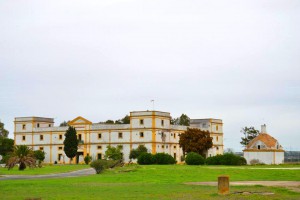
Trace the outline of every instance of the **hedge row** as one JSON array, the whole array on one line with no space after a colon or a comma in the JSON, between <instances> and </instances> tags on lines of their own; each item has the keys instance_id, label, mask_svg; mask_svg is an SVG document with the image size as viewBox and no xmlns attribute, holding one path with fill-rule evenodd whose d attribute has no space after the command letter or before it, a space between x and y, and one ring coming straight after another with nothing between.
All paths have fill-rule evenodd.
<instances>
[{"instance_id":1,"label":"hedge row","mask_svg":"<svg viewBox=\"0 0 300 200\"><path fill-rule=\"evenodd\" d=\"M247 163L245 158L232 154L217 155L212 157L209 157L205 159L200 155L196 153L192 152L190 154L189 152L185 159L186 164L191 165L198 165L202 164L213 165L246 165Z\"/></svg>"},{"instance_id":2,"label":"hedge row","mask_svg":"<svg viewBox=\"0 0 300 200\"><path fill-rule=\"evenodd\" d=\"M142 153L138 158L137 160L138 164L143 165L160 164L158 165L175 164L176 162L176 161L171 155L164 153L158 153L154 155L150 153Z\"/></svg>"},{"instance_id":3,"label":"hedge row","mask_svg":"<svg viewBox=\"0 0 300 200\"><path fill-rule=\"evenodd\" d=\"M209 158L205 159L200 155L199 154L194 152L189 152L191 153L188 153L185 159L186 164L189 165L201 165L205 164L210 165L246 165L247 163L245 159L245 158L232 154L217 155ZM160 165L167 164L175 164L176 160L170 155L165 153L158 153L154 155L150 153L142 153L138 158L137 162L141 165L162 164Z\"/></svg>"},{"instance_id":4,"label":"hedge row","mask_svg":"<svg viewBox=\"0 0 300 200\"><path fill-rule=\"evenodd\" d=\"M246 159L243 157L228 153L228 154L221 155L217 155L212 157L208 157L205 161L206 164L209 165L246 165L247 163Z\"/></svg>"}]
</instances>

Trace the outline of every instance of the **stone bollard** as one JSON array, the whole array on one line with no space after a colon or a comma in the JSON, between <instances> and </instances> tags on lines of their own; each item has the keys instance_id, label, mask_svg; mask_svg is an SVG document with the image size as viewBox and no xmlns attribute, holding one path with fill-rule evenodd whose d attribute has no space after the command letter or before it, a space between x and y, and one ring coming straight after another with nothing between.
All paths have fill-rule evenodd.
<instances>
[{"instance_id":1,"label":"stone bollard","mask_svg":"<svg viewBox=\"0 0 300 200\"><path fill-rule=\"evenodd\" d=\"M219 176L218 179L218 194L223 195L229 194L229 176L225 175L221 175L223 176Z\"/></svg>"}]
</instances>

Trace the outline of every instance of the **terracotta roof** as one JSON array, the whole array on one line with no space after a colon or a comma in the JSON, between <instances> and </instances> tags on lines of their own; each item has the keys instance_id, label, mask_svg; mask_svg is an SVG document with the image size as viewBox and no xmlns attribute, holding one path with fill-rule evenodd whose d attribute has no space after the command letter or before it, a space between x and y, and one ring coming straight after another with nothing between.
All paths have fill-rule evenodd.
<instances>
[{"instance_id":1,"label":"terracotta roof","mask_svg":"<svg viewBox=\"0 0 300 200\"><path fill-rule=\"evenodd\" d=\"M276 146L277 140L268 134L266 133L262 133L260 134L252 140L251 140L247 146L247 150L249 148L258 141L259 141L263 142L266 146L268 148L276 148Z\"/></svg>"}]
</instances>

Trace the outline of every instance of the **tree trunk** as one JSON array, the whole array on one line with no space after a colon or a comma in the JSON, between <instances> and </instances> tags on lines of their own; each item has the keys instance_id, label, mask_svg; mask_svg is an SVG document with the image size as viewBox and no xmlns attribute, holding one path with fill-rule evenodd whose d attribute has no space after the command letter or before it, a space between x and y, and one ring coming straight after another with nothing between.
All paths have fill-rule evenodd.
<instances>
[{"instance_id":1,"label":"tree trunk","mask_svg":"<svg viewBox=\"0 0 300 200\"><path fill-rule=\"evenodd\" d=\"M23 170L27 168L26 167L25 163L21 162L19 165L19 170Z\"/></svg>"}]
</instances>

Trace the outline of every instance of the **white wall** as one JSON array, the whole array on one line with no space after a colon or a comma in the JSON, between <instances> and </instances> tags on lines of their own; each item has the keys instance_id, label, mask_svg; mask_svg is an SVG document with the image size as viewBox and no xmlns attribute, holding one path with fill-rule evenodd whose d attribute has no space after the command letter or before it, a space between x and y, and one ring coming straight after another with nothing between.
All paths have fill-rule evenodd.
<instances>
[{"instance_id":1,"label":"white wall","mask_svg":"<svg viewBox=\"0 0 300 200\"><path fill-rule=\"evenodd\" d=\"M250 161L254 159L258 159L261 162L267 164L280 164L284 162L284 152L275 152L277 151L270 152L272 151L265 152L261 151L249 152L245 151L244 153L244 157L247 161L247 164L250 164Z\"/></svg>"}]
</instances>

